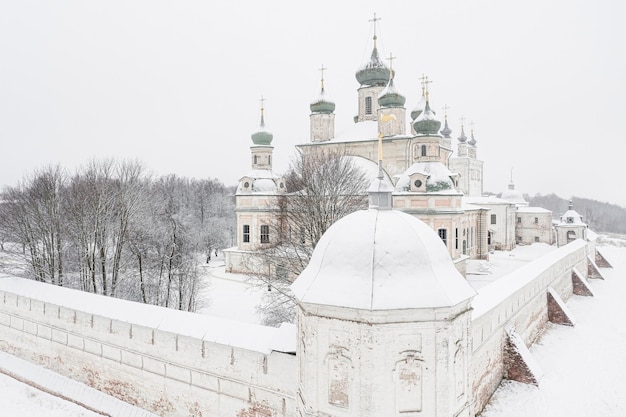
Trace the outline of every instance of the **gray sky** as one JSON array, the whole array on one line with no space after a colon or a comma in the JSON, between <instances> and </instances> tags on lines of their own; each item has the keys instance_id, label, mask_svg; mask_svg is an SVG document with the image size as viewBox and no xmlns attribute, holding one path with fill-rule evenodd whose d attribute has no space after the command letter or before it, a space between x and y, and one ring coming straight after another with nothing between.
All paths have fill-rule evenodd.
<instances>
[{"instance_id":1,"label":"gray sky","mask_svg":"<svg viewBox=\"0 0 626 417\"><path fill-rule=\"evenodd\" d=\"M217 177L230 186L249 170L251 135L259 124L259 96L265 95L266 121L274 136L275 170L284 171L297 143L309 141L309 103L319 90L319 67L324 64L327 91L336 102L336 132L350 124L357 108L355 71L369 56L372 45L371 19L375 11L382 19L378 24L379 47L383 56L395 55L396 86L407 98L407 111L413 110L421 94L419 76L429 75L431 102L440 117L447 103L453 139L459 136L461 115L474 122L479 158L485 161L485 191L505 190L513 167L516 188L529 194L554 192L566 199L572 195L593 198L626 206L626 192L621 184L626 124L623 119L626 91L625 4L617 0L504 2L500 1L311 1L88 1L0 1L0 185L15 185L23 176L42 166L59 163L71 171L94 157L137 158L157 174L173 173L191 178Z\"/></svg>"}]
</instances>

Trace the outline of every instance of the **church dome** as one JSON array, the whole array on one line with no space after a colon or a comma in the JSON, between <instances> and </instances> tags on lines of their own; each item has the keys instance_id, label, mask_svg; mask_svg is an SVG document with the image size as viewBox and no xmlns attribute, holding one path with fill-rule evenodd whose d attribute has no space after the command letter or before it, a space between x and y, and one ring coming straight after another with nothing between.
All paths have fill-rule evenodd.
<instances>
[{"instance_id":1,"label":"church dome","mask_svg":"<svg viewBox=\"0 0 626 417\"><path fill-rule=\"evenodd\" d=\"M530 204L524 198L523 193L515 189L514 183L511 183L508 190L506 190L501 194L500 198L509 202L513 203L518 206L527 206Z\"/></svg>"},{"instance_id":2,"label":"church dome","mask_svg":"<svg viewBox=\"0 0 626 417\"><path fill-rule=\"evenodd\" d=\"M376 46L374 46L370 59L363 67L356 72L356 78L360 85L371 86L382 86L386 85L390 77L390 70L379 57L378 51Z\"/></svg>"},{"instance_id":3,"label":"church dome","mask_svg":"<svg viewBox=\"0 0 626 417\"><path fill-rule=\"evenodd\" d=\"M444 128L439 132L446 138L451 138L451 135L452 131L449 127L447 118L445 119Z\"/></svg>"},{"instance_id":4,"label":"church dome","mask_svg":"<svg viewBox=\"0 0 626 417\"><path fill-rule=\"evenodd\" d=\"M322 88L319 95L316 99L312 101L310 105L310 109L312 113L326 113L326 114L334 112L335 108L335 103L329 98L325 92L324 88Z\"/></svg>"},{"instance_id":5,"label":"church dome","mask_svg":"<svg viewBox=\"0 0 626 417\"><path fill-rule=\"evenodd\" d=\"M423 93L420 100L418 103L415 108L411 111L410 116L411 114L411 120L414 120L421 115L424 110L426 106L426 99Z\"/></svg>"},{"instance_id":6,"label":"church dome","mask_svg":"<svg viewBox=\"0 0 626 417\"><path fill-rule=\"evenodd\" d=\"M470 138L468 142L469 145L474 146L476 145L477 141L475 140L473 130L471 132Z\"/></svg>"},{"instance_id":7,"label":"church dome","mask_svg":"<svg viewBox=\"0 0 626 417\"><path fill-rule=\"evenodd\" d=\"M393 82L393 74L387 86L381 93L378 98L378 102L379 106L384 107L403 107L406 101L406 98L398 92Z\"/></svg>"},{"instance_id":8,"label":"church dome","mask_svg":"<svg viewBox=\"0 0 626 417\"><path fill-rule=\"evenodd\" d=\"M438 135L441 126L441 122L436 117L434 112L430 108L428 98L426 98L426 103L424 111L413 121L413 127L416 133L416 134L431 135Z\"/></svg>"},{"instance_id":9,"label":"church dome","mask_svg":"<svg viewBox=\"0 0 626 417\"><path fill-rule=\"evenodd\" d=\"M411 215L395 210L380 210L372 208L353 213L341 219L328 229L316 246L309 264L290 288L299 302L367 310L425 309L454 306L473 297L475 292L455 267L444 243L430 227Z\"/></svg>"},{"instance_id":10,"label":"church dome","mask_svg":"<svg viewBox=\"0 0 626 417\"><path fill-rule=\"evenodd\" d=\"M267 146L271 145L273 138L273 134L267 130L265 125L263 113L262 112L261 119L259 129L254 133L251 136L254 145Z\"/></svg>"},{"instance_id":11,"label":"church dome","mask_svg":"<svg viewBox=\"0 0 626 417\"><path fill-rule=\"evenodd\" d=\"M467 141L467 138L464 132L464 128L462 124L461 127L461 133L459 137L457 139L459 142L464 143Z\"/></svg>"}]
</instances>

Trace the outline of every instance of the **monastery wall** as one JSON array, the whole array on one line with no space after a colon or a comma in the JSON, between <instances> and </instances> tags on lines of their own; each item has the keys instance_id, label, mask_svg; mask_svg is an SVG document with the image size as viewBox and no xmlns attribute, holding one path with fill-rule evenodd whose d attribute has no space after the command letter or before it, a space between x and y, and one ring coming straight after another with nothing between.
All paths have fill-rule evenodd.
<instances>
[{"instance_id":1,"label":"monastery wall","mask_svg":"<svg viewBox=\"0 0 626 417\"><path fill-rule=\"evenodd\" d=\"M572 272L574 268L587 278L587 257L590 249L583 240L577 240L550 253L530 263L508 275L482 288L472 303L474 309L471 328L473 347L472 367L469 378L473 381L474 410L481 411L506 375L505 360L505 349L508 339L506 330L511 327L522 337L527 346L531 345L540 334L548 320L548 291L551 287L563 300L569 299L573 293Z\"/></svg>"},{"instance_id":2,"label":"monastery wall","mask_svg":"<svg viewBox=\"0 0 626 417\"><path fill-rule=\"evenodd\" d=\"M64 306L42 297L30 297L22 294L33 285L47 285L31 281L12 278L27 288L16 293L0 288L0 349L21 358L43 366L68 377L80 381L132 404L164 416L250 416L254 415L293 416L295 411L296 363L294 355L266 349L273 339L279 339L279 329L269 328L259 330L262 326L249 325L247 329L231 329L233 334L225 334L233 346L212 341L206 330L196 324L204 316L164 309L176 314L175 319L158 317L153 314L155 307L81 293L81 297L85 296L105 299L110 304L111 316ZM133 304L126 322L114 318L119 302ZM75 291L54 286L54 293L65 292L68 299L78 296ZM155 327L132 322L139 317L138 322L154 319ZM235 347L249 342L251 348ZM286 333L293 339L293 331Z\"/></svg>"}]
</instances>

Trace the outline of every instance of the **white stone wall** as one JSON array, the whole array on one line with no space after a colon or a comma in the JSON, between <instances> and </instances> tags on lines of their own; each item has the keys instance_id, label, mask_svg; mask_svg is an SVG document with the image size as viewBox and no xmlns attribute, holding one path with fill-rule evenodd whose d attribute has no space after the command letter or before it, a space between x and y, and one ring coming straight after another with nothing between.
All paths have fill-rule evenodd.
<instances>
[{"instance_id":1,"label":"white stone wall","mask_svg":"<svg viewBox=\"0 0 626 417\"><path fill-rule=\"evenodd\" d=\"M72 309L5 291L0 291L0 349L27 360L44 366L66 376L78 380L130 403L164 416L220 416L253 415L292 416L295 408L296 365L295 356L278 352L264 353L210 342L202 339L132 324L132 316L125 322Z\"/></svg>"},{"instance_id":2,"label":"white stone wall","mask_svg":"<svg viewBox=\"0 0 626 417\"><path fill-rule=\"evenodd\" d=\"M547 301L547 290L551 287L566 301L572 294L572 284L571 271L575 267L584 274L587 270L587 256L589 248L583 241L579 240L565 247L560 248L481 289L473 303L474 311L472 319L473 362L470 378L473 382L474 408L475 412L479 412L499 385L504 375L503 353L506 340L505 328L512 325L521 336L529 346L537 337L548 320Z\"/></svg>"}]
</instances>

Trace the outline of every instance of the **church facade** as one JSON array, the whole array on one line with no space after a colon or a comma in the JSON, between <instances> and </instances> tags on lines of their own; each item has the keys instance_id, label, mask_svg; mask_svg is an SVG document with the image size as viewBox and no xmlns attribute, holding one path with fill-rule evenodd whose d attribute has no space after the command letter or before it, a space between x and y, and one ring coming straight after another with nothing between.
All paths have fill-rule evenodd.
<instances>
[{"instance_id":1,"label":"church facade","mask_svg":"<svg viewBox=\"0 0 626 417\"><path fill-rule=\"evenodd\" d=\"M303 156L322 151L332 152L363 158L375 165L379 151L379 138L383 156L382 165L384 173L394 183L393 206L423 221L435 230L445 244L458 269L464 274L466 259L488 259L490 249L511 250L518 243L553 242L550 220L544 219L552 214L545 210L540 214L532 213L532 219L539 218L542 222L532 223L524 220L525 229L515 223L520 216L525 219L528 215L517 210L518 205L505 197L498 199L483 198L483 161L479 160L473 127L467 137L463 123L454 147L447 116L443 115L443 123L433 109L428 88L428 77L422 77L422 97L411 112L406 110L406 99L394 85L395 71L384 63L379 53L375 34L370 59L355 74L357 82L357 112L351 130L335 134L335 103L329 99L324 84L323 67L320 93L310 106L310 141L296 146ZM246 272L246 259L257 250L269 245L271 240L267 233L278 221L278 199L284 195L284 181L271 170L271 134L265 128L262 115L260 130L252 135L252 172L241 179L236 193L237 233L237 246L225 250L227 270L234 272Z\"/></svg>"}]
</instances>

